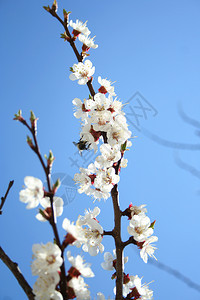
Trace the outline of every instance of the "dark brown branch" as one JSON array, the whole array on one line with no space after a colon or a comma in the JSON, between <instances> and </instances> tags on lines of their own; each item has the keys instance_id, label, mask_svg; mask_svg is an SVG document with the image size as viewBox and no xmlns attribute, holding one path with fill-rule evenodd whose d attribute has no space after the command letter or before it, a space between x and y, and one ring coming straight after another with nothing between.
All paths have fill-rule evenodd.
<instances>
[{"instance_id":1,"label":"dark brown branch","mask_svg":"<svg viewBox=\"0 0 200 300\"><path fill-rule=\"evenodd\" d=\"M1 198L0 211L0 216L2 213L2 209L7 197L10 190L14 183L14 180L10 181L6 192L3 198L2 196Z\"/></svg>"},{"instance_id":2,"label":"dark brown branch","mask_svg":"<svg viewBox=\"0 0 200 300\"><path fill-rule=\"evenodd\" d=\"M103 235L107 235L111 236L115 235L113 233L113 231L105 231L105 229Z\"/></svg>"},{"instance_id":3,"label":"dark brown branch","mask_svg":"<svg viewBox=\"0 0 200 300\"><path fill-rule=\"evenodd\" d=\"M114 215L114 219L115 227L114 225L113 235L115 240L116 254L116 299L119 300L123 299L123 270L122 261L123 257L122 256L123 246L121 238L121 213L119 205L119 196L117 187L117 183L115 185L111 191L112 201L113 201Z\"/></svg>"},{"instance_id":4,"label":"dark brown branch","mask_svg":"<svg viewBox=\"0 0 200 300\"><path fill-rule=\"evenodd\" d=\"M18 263L13 262L3 250L0 246L0 257L1 259L4 263L10 270L13 274L17 280L19 284L22 288L26 294L29 300L34 300L34 295L32 291L32 289L22 274L17 264Z\"/></svg>"},{"instance_id":5,"label":"dark brown branch","mask_svg":"<svg viewBox=\"0 0 200 300\"><path fill-rule=\"evenodd\" d=\"M137 245L137 243L134 239L132 235L127 241L122 243L123 250L127 245L132 244Z\"/></svg>"}]
</instances>

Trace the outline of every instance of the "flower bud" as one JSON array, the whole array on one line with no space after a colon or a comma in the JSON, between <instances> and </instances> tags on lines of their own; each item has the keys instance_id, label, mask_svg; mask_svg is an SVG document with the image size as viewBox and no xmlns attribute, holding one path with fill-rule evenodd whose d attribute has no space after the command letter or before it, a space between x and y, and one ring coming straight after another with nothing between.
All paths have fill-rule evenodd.
<instances>
[{"instance_id":1,"label":"flower bud","mask_svg":"<svg viewBox=\"0 0 200 300\"><path fill-rule=\"evenodd\" d=\"M54 0L52 7L52 10L55 12L57 12L58 8L58 5L56 0Z\"/></svg>"}]
</instances>

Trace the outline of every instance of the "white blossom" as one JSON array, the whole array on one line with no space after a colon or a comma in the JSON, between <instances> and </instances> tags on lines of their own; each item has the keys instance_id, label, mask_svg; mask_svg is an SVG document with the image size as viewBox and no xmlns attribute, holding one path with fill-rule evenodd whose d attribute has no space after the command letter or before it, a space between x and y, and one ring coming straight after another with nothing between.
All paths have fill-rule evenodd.
<instances>
[{"instance_id":1,"label":"white blossom","mask_svg":"<svg viewBox=\"0 0 200 300\"><path fill-rule=\"evenodd\" d=\"M121 101L117 100L117 98L113 99L115 100L112 100L111 104L109 108L109 109L112 113L113 116L115 116L119 114L125 115L123 114L126 114L122 111L122 107L123 105Z\"/></svg>"},{"instance_id":2,"label":"white blossom","mask_svg":"<svg viewBox=\"0 0 200 300\"><path fill-rule=\"evenodd\" d=\"M128 233L133 236L136 241L141 242L145 241L146 239L147 238L153 234L153 230L154 229L150 228L151 223L149 218L147 216L139 215L134 215L130 221L130 223L128 227Z\"/></svg>"},{"instance_id":3,"label":"white blossom","mask_svg":"<svg viewBox=\"0 0 200 300\"><path fill-rule=\"evenodd\" d=\"M122 168L126 168L127 167L128 159L122 158L121 161L120 167Z\"/></svg>"},{"instance_id":4,"label":"white blossom","mask_svg":"<svg viewBox=\"0 0 200 300\"><path fill-rule=\"evenodd\" d=\"M105 270L110 270L110 271L115 269L116 257L116 251L114 248L113 252L113 256L110 252L105 252L104 255L104 262L101 263L102 268ZM128 257L123 257L123 270L124 268L124 264L128 261Z\"/></svg>"},{"instance_id":5,"label":"white blossom","mask_svg":"<svg viewBox=\"0 0 200 300\"><path fill-rule=\"evenodd\" d=\"M73 288L77 300L90 300L90 292L87 288L87 286L84 280L81 276L77 276L79 277L74 277L68 282L68 286L72 288Z\"/></svg>"},{"instance_id":6,"label":"white blossom","mask_svg":"<svg viewBox=\"0 0 200 300\"><path fill-rule=\"evenodd\" d=\"M114 145L119 144L119 145L124 144L125 141L131 137L131 131L129 131L126 125L127 124L122 124L118 122L118 121L122 121L118 119L118 120L116 123L115 121L109 129L107 133L108 143L109 144L113 147Z\"/></svg>"},{"instance_id":7,"label":"white blossom","mask_svg":"<svg viewBox=\"0 0 200 300\"><path fill-rule=\"evenodd\" d=\"M80 62L78 64L74 64L72 68L72 72L69 77L72 81L77 80L78 80L78 84L83 85L84 85L89 81L90 77L94 74L95 70L95 69L94 65L92 68L92 62L89 60L85 60L85 62L84 63Z\"/></svg>"},{"instance_id":8,"label":"white blossom","mask_svg":"<svg viewBox=\"0 0 200 300\"><path fill-rule=\"evenodd\" d=\"M80 187L78 190L79 193L89 193L90 187L94 182L94 178L97 176L95 174L97 170L94 164L91 163L88 167L87 169L81 168L80 167L80 172L82 173L77 173L74 175L74 179L76 183L79 183Z\"/></svg>"},{"instance_id":9,"label":"white blossom","mask_svg":"<svg viewBox=\"0 0 200 300\"><path fill-rule=\"evenodd\" d=\"M82 34L81 33L78 37L81 43L82 42L86 47L85 51L89 50L91 48L95 49L99 46L98 45L94 43L94 38L95 37L91 38Z\"/></svg>"},{"instance_id":10,"label":"white blossom","mask_svg":"<svg viewBox=\"0 0 200 300\"><path fill-rule=\"evenodd\" d=\"M82 243L86 242L86 240L84 236L84 232L82 228L79 224L74 225L72 221L72 223L66 218L65 218L62 225L63 229L67 231L68 233L72 235L72 236L75 241L72 241L72 244L78 246L76 247L80 247Z\"/></svg>"},{"instance_id":11,"label":"white blossom","mask_svg":"<svg viewBox=\"0 0 200 300\"><path fill-rule=\"evenodd\" d=\"M107 168L112 167L114 163L118 162L121 158L121 153L119 149L119 145L115 145L113 148L108 144L103 144L100 146L100 150L102 154L102 155L97 157L95 161L95 163L98 167L99 168Z\"/></svg>"},{"instance_id":12,"label":"white blossom","mask_svg":"<svg viewBox=\"0 0 200 300\"><path fill-rule=\"evenodd\" d=\"M138 206L134 206L131 204L130 203L129 207L131 214L131 218L135 215L141 215L145 216L146 212L147 214L147 209L145 208L146 206L145 204Z\"/></svg>"},{"instance_id":13,"label":"white blossom","mask_svg":"<svg viewBox=\"0 0 200 300\"><path fill-rule=\"evenodd\" d=\"M150 245L153 243L158 241L158 237L154 236L153 236L149 237L149 238L145 240L144 244L142 245L142 249L140 251L140 255L144 262L147 263L148 259L148 254L150 257L154 257L155 259L157 258L154 256L154 252L157 248L153 245Z\"/></svg>"},{"instance_id":14,"label":"white blossom","mask_svg":"<svg viewBox=\"0 0 200 300\"><path fill-rule=\"evenodd\" d=\"M25 207L28 209L31 209L37 207L39 204L44 195L43 186L42 181L41 180L31 176L27 176L24 178L24 182L27 188L23 190L21 190L19 194L21 203L22 202L27 203L29 204Z\"/></svg>"},{"instance_id":15,"label":"white blossom","mask_svg":"<svg viewBox=\"0 0 200 300\"><path fill-rule=\"evenodd\" d=\"M131 293L131 299L137 299L148 300L153 299L153 291L152 291L149 289L147 284L141 284L141 277L140 279L137 275L135 276L127 276L129 280L126 284L123 284L123 296L126 297L127 297L127 295ZM114 293L116 294L116 286L114 289Z\"/></svg>"},{"instance_id":16,"label":"white blossom","mask_svg":"<svg viewBox=\"0 0 200 300\"><path fill-rule=\"evenodd\" d=\"M69 25L74 29L74 33L73 31L74 35L78 36L77 35L81 33L82 33L87 36L91 33L90 32L86 25L87 23L88 22L83 23L82 21L76 20L75 24L71 19L69 23Z\"/></svg>"},{"instance_id":17,"label":"white blossom","mask_svg":"<svg viewBox=\"0 0 200 300\"><path fill-rule=\"evenodd\" d=\"M96 256L99 252L100 250L101 254L104 250L104 246L101 244L103 237L103 228L98 222L95 217L99 214L100 210L97 206L93 211L86 211L85 216L79 216L77 223L81 226L86 226L88 227L83 227L84 233L86 240L82 247L83 251L87 252L92 256Z\"/></svg>"},{"instance_id":18,"label":"white blossom","mask_svg":"<svg viewBox=\"0 0 200 300\"><path fill-rule=\"evenodd\" d=\"M112 85L111 81L106 79L102 79L100 75L98 78L98 81L101 86L99 89L99 92L105 94L108 92L111 96L116 96L115 92L114 91L114 87Z\"/></svg>"},{"instance_id":19,"label":"white blossom","mask_svg":"<svg viewBox=\"0 0 200 300\"><path fill-rule=\"evenodd\" d=\"M98 292L97 295L97 300L106 300L104 295L100 292Z\"/></svg>"},{"instance_id":20,"label":"white blossom","mask_svg":"<svg viewBox=\"0 0 200 300\"><path fill-rule=\"evenodd\" d=\"M80 117L82 121L86 120L88 116L88 111L85 107L85 101L87 101L85 98L83 104L82 102L79 98L75 98L72 102L76 108L76 112L74 114L75 117L79 119Z\"/></svg>"},{"instance_id":21,"label":"white blossom","mask_svg":"<svg viewBox=\"0 0 200 300\"><path fill-rule=\"evenodd\" d=\"M83 277L94 277L94 273L92 271L90 267L90 264L84 263L83 258L79 255L78 255L75 257L72 256L70 251L68 251L67 254L68 261L71 263L74 268L78 270Z\"/></svg>"},{"instance_id":22,"label":"white blossom","mask_svg":"<svg viewBox=\"0 0 200 300\"><path fill-rule=\"evenodd\" d=\"M57 218L57 217L61 216L63 212L63 205L64 203L62 198L58 197L54 196L56 197L53 197L53 203L54 217L55 223ZM47 212L47 217L48 215L48 208L52 209L51 208L50 199L49 197L45 197L40 200L40 203L42 206ZM47 219L43 217L41 213L38 213L36 216L36 218L40 221L47 221Z\"/></svg>"},{"instance_id":23,"label":"white blossom","mask_svg":"<svg viewBox=\"0 0 200 300\"><path fill-rule=\"evenodd\" d=\"M96 207L92 210L85 210L85 215L83 216L80 215L78 219L78 222L80 226L85 225L87 225L90 221L95 219L96 221L96 217L100 214L100 210L99 207Z\"/></svg>"},{"instance_id":24,"label":"white blossom","mask_svg":"<svg viewBox=\"0 0 200 300\"><path fill-rule=\"evenodd\" d=\"M94 97L94 101L95 105L93 106L93 110L98 111L103 111L109 109L110 106L112 102L112 97L109 95L107 98L104 94L100 93L96 93Z\"/></svg>"},{"instance_id":25,"label":"white blossom","mask_svg":"<svg viewBox=\"0 0 200 300\"><path fill-rule=\"evenodd\" d=\"M100 201L102 199L106 200L110 197L110 193L108 192L104 192L98 189L93 190L95 189L91 190L90 195L96 200Z\"/></svg>"},{"instance_id":26,"label":"white blossom","mask_svg":"<svg viewBox=\"0 0 200 300\"><path fill-rule=\"evenodd\" d=\"M111 118L112 120L112 115L110 111L106 110L101 110L103 111L93 111L90 113L91 117L90 122L94 123L93 124L93 129L96 131L102 131L107 132L109 129L111 125L110 124Z\"/></svg>"},{"instance_id":27,"label":"white blossom","mask_svg":"<svg viewBox=\"0 0 200 300\"><path fill-rule=\"evenodd\" d=\"M60 279L58 272L52 272L54 273L45 274L41 274L33 286L33 292L36 297L36 299L44 299L44 295L48 296L47 297L46 299L50 299L50 295L54 292L57 284L59 283Z\"/></svg>"},{"instance_id":28,"label":"white blossom","mask_svg":"<svg viewBox=\"0 0 200 300\"><path fill-rule=\"evenodd\" d=\"M92 124L91 123L89 119L86 124L83 126L81 131L80 136L82 140L87 141L87 142L90 146L89 147L90 149L94 149L95 152L97 152L98 148L99 139L101 135L101 132L95 131Z\"/></svg>"},{"instance_id":29,"label":"white blossom","mask_svg":"<svg viewBox=\"0 0 200 300\"><path fill-rule=\"evenodd\" d=\"M137 290L137 291L140 295L141 296L140 299L144 300L148 300L152 299L153 295L153 291L149 289L147 284L143 284L142 286L141 282L142 278L139 278L137 275L132 277L134 277L133 280L133 282ZM131 277L133 276L129 276Z\"/></svg>"},{"instance_id":30,"label":"white blossom","mask_svg":"<svg viewBox=\"0 0 200 300\"><path fill-rule=\"evenodd\" d=\"M34 244L32 248L34 261L33 261L31 266L32 270L32 274L35 275L46 274L53 273L60 270L60 266L62 265L63 261L62 257L61 256L61 251L59 247L55 244L48 242L46 245L42 244Z\"/></svg>"},{"instance_id":31,"label":"white blossom","mask_svg":"<svg viewBox=\"0 0 200 300\"><path fill-rule=\"evenodd\" d=\"M62 294L59 292L55 290L50 296L50 299L53 300L63 300Z\"/></svg>"},{"instance_id":32,"label":"white blossom","mask_svg":"<svg viewBox=\"0 0 200 300\"><path fill-rule=\"evenodd\" d=\"M96 177L94 181L94 186L98 189L99 189L103 192L110 192L114 185L118 183L120 179L119 175L115 174L115 169L112 167L109 168L105 170L103 170L101 169L96 172Z\"/></svg>"},{"instance_id":33,"label":"white blossom","mask_svg":"<svg viewBox=\"0 0 200 300\"><path fill-rule=\"evenodd\" d=\"M48 294L48 293L44 291L45 292L40 295L34 297L36 298L33 299L38 300L63 300L62 294L59 292L55 290L56 291L54 291L50 294Z\"/></svg>"}]
</instances>

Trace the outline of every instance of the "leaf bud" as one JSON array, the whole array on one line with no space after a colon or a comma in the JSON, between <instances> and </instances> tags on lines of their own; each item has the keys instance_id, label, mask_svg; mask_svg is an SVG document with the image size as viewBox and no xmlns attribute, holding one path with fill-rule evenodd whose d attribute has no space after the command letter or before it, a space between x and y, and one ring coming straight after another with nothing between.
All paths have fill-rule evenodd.
<instances>
[{"instance_id":1,"label":"leaf bud","mask_svg":"<svg viewBox=\"0 0 200 300\"><path fill-rule=\"evenodd\" d=\"M43 7L46 11L50 12L50 7L48 6L43 6Z\"/></svg>"},{"instance_id":2,"label":"leaf bud","mask_svg":"<svg viewBox=\"0 0 200 300\"><path fill-rule=\"evenodd\" d=\"M27 137L27 142L29 146L33 149L34 149L34 146L32 140L28 135Z\"/></svg>"},{"instance_id":3,"label":"leaf bud","mask_svg":"<svg viewBox=\"0 0 200 300\"><path fill-rule=\"evenodd\" d=\"M66 32L63 34L59 34L62 36L59 36L63 39L65 40L63 41L70 41L70 37L66 34Z\"/></svg>"},{"instance_id":4,"label":"leaf bud","mask_svg":"<svg viewBox=\"0 0 200 300\"><path fill-rule=\"evenodd\" d=\"M156 220L154 220L149 227L150 228L154 229L155 224Z\"/></svg>"},{"instance_id":5,"label":"leaf bud","mask_svg":"<svg viewBox=\"0 0 200 300\"><path fill-rule=\"evenodd\" d=\"M14 114L14 116L13 120L15 120L19 121L23 123L25 123L25 121L23 117L22 116L22 112L20 109L17 114Z\"/></svg>"},{"instance_id":6,"label":"leaf bud","mask_svg":"<svg viewBox=\"0 0 200 300\"><path fill-rule=\"evenodd\" d=\"M63 13L64 19L67 23L68 22L69 16L69 15L71 12L70 11L68 12L64 9L63 8Z\"/></svg>"},{"instance_id":7,"label":"leaf bud","mask_svg":"<svg viewBox=\"0 0 200 300\"><path fill-rule=\"evenodd\" d=\"M59 188L61 183L60 184L60 179L58 178L53 186L53 193L55 194L58 188Z\"/></svg>"},{"instance_id":8,"label":"leaf bud","mask_svg":"<svg viewBox=\"0 0 200 300\"><path fill-rule=\"evenodd\" d=\"M33 129L36 131L37 129L37 122L38 118L36 118L36 117L33 112L34 111L30 111L30 120L32 128Z\"/></svg>"},{"instance_id":9,"label":"leaf bud","mask_svg":"<svg viewBox=\"0 0 200 300\"><path fill-rule=\"evenodd\" d=\"M50 149L49 154L48 158L46 154L45 157L46 158L48 167L51 167L53 163L53 162L55 159L55 158L51 150Z\"/></svg>"}]
</instances>

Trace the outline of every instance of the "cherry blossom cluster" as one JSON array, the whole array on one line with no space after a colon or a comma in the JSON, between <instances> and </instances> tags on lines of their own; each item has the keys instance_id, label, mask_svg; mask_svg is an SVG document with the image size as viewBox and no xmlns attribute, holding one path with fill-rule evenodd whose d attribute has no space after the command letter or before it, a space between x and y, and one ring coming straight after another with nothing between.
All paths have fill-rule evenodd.
<instances>
[{"instance_id":1,"label":"cherry blossom cluster","mask_svg":"<svg viewBox=\"0 0 200 300\"><path fill-rule=\"evenodd\" d=\"M99 252L100 250L101 254L104 250L104 247L101 242L102 242L103 236L103 229L101 225L99 223L96 218L99 214L101 210L97 207L95 207L93 211L89 210L86 210L84 217L80 215L77 220L75 225L71 223L66 217L63 222L63 227L68 233L65 238L64 242L64 246L67 246L68 244L72 244L78 248L82 246L82 251L87 252L92 256L96 256Z\"/></svg>"},{"instance_id":2,"label":"cherry blossom cluster","mask_svg":"<svg viewBox=\"0 0 200 300\"><path fill-rule=\"evenodd\" d=\"M31 266L33 276L37 275L39 276L33 287L33 291L36 300L48 299L57 300L62 300L63 298L60 292L55 289L60 280L60 274L59 276L60 268L61 264L62 266L63 261L60 248L55 244L48 242L46 245L34 244L32 248L34 261L33 261Z\"/></svg>"},{"instance_id":3,"label":"cherry blossom cluster","mask_svg":"<svg viewBox=\"0 0 200 300\"><path fill-rule=\"evenodd\" d=\"M130 276L124 272L124 264L128 262L128 257L118 260L124 249L130 243L136 244L140 250L140 255L146 264L149 256L155 258L154 253L156 248L151 244L159 239L153 233L155 221L151 223L147 215L145 205L137 206L130 205L123 213L120 209L118 202L114 210L116 217L128 216L129 220L128 233L132 236L127 242L121 242L121 228L117 228L116 224L112 231L104 231L97 218L101 211L97 206L92 210L85 210L85 215L79 215L75 223L66 218L63 220L62 227L67 232L61 242L60 240L56 222L57 218L63 214L63 199L55 196L60 181L52 185L50 180L52 164L54 160L51 150L46 165L41 157L36 138L36 127L37 119L31 111L31 126L28 125L21 115L21 110L14 118L27 126L33 136L33 140L28 136L27 142L33 151L37 154L45 172L48 185L48 192L44 188L41 180L27 175L24 180L25 188L19 192L20 201L27 204L26 209L32 209L40 206L36 219L42 222L48 221L53 228L55 243L39 244L33 245L32 275L39 276L32 289L36 300L58 300L67 299L90 300L91 296L83 277L90 278L95 276L89 264L85 263L81 255L72 256L70 251L67 251L67 259L71 265L66 274L65 269L65 258L64 251L70 245L79 248L93 256L104 251L104 246L102 242L104 235L111 235L116 240L116 235L120 236L118 252L113 251L113 255L108 252L104 253L104 261L101 265L103 269L113 271L112 279L116 279L121 273L121 288L123 280L123 297L134 300L138 299L145 300L152 299L153 293L146 284L142 284L138 275ZM79 143L73 143L78 147L80 154L85 150L92 150L96 153L99 148L101 154L96 157L95 161L86 168L80 168L80 172L74 175L74 180L79 185L78 192L91 196L95 199L108 199L112 193L113 203L119 199L113 197L113 190L118 196L117 185L120 179L119 173L121 169L127 167L128 160L124 158L124 153L132 144L130 140L132 134L128 127L122 102L117 99L112 81L98 77L99 89L95 94L92 84L95 68L90 60L86 59L90 48L96 49L98 45L94 43L94 37L90 37L90 31L87 27L87 22L69 20L69 14L64 9L64 25L66 32L60 36L71 45L78 59L78 63L74 64L70 69L71 73L69 77L73 81L77 80L80 85L88 85L90 92L88 99L82 100L76 97L73 101L75 108L74 116L81 120L81 127ZM57 2L55 0L52 7L43 7L56 18ZM80 55L75 45L76 39L82 43L82 50ZM97 300L106 300L105 296L100 291L97 295ZM72 35L68 31L68 24L73 28ZM118 290L114 287L114 293L117 297ZM115 213L118 208L118 215Z\"/></svg>"},{"instance_id":4,"label":"cherry blossom cluster","mask_svg":"<svg viewBox=\"0 0 200 300\"><path fill-rule=\"evenodd\" d=\"M128 128L127 122L125 116L125 114L122 110L122 102L121 102L115 98L114 100L110 93L107 98L105 93L98 92L92 99L84 99L82 103L81 99L75 98L72 103L75 105L76 111L74 114L76 118L81 118L82 122L82 128L80 134L80 139L88 143L90 149L94 149L95 153L97 151L99 142L100 139L105 141L104 137L106 133L106 143L113 148L118 146L118 150L121 150L120 147L123 144L131 137L131 132ZM102 85L99 90L107 91ZM129 142L129 146L131 145Z\"/></svg>"},{"instance_id":5,"label":"cherry blossom cluster","mask_svg":"<svg viewBox=\"0 0 200 300\"><path fill-rule=\"evenodd\" d=\"M151 220L146 215L147 209L144 207L147 205L134 206L130 204L128 209L125 212L128 217L129 217L130 221L129 225L127 229L129 234L133 236L135 242L140 250L140 255L144 262L147 263L148 257L148 255L155 258L156 259L154 255L154 252L156 248L152 243L157 242L158 238L158 237L152 235L154 231L155 220L154 222L149 221Z\"/></svg>"},{"instance_id":6,"label":"cherry blossom cluster","mask_svg":"<svg viewBox=\"0 0 200 300\"><path fill-rule=\"evenodd\" d=\"M94 99L86 99L82 102L77 98L73 99L73 104L78 108L74 114L76 118L81 118L84 123L80 135L80 141L87 143L89 148L97 151L100 137L105 142L104 136L106 135L106 142L100 146L101 155L97 157L94 164L90 164L87 169L80 168L80 173L75 174L74 180L80 184L79 193L85 193L90 196L92 196L96 199L106 199L110 196L110 192L114 185L119 182L119 175L116 174L114 167L120 162L122 167L127 167L127 159L123 158L124 151L131 146L131 142L128 140L131 136L124 114L121 110L122 106L121 102L117 100L114 100L110 94L107 99L104 93L106 89L101 86L100 90L104 92L95 94Z\"/></svg>"},{"instance_id":7,"label":"cherry blossom cluster","mask_svg":"<svg viewBox=\"0 0 200 300\"><path fill-rule=\"evenodd\" d=\"M68 291L68 299L72 299L76 297L76 299L82 299L89 300L91 299L90 295L90 291L89 291L85 282L84 281L83 277L94 277L94 274L91 269L89 264L84 263L83 259L79 254L75 257L72 256L70 251L68 251L67 254L68 261L70 262L72 266L71 267L68 271L67 281Z\"/></svg>"},{"instance_id":8,"label":"cherry blossom cluster","mask_svg":"<svg viewBox=\"0 0 200 300\"><path fill-rule=\"evenodd\" d=\"M133 276L128 276L130 275L124 273L123 284L123 296L128 298L126 299L141 299L143 300L152 299L153 295L153 291L150 290L146 284L144 285L141 284L141 279L137 276L139 275ZM113 251L113 255L109 252L105 252L104 255L104 262L101 263L102 268L105 270L112 271L116 269L116 253L114 249ZM124 268L124 264L128 261L128 257L123 257L123 270ZM114 273L111 278L113 279L116 278L116 273ZM116 286L114 289L114 294L116 294Z\"/></svg>"}]
</instances>

